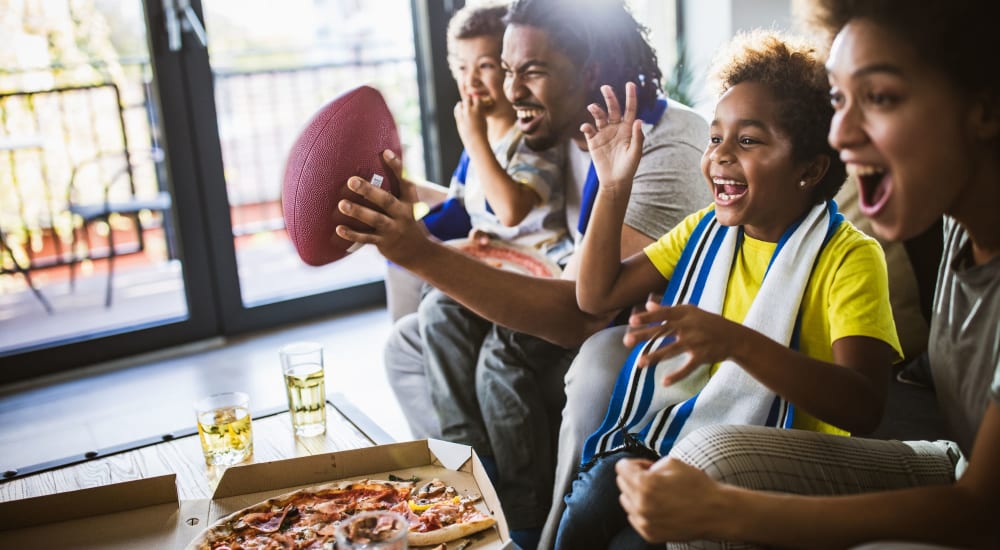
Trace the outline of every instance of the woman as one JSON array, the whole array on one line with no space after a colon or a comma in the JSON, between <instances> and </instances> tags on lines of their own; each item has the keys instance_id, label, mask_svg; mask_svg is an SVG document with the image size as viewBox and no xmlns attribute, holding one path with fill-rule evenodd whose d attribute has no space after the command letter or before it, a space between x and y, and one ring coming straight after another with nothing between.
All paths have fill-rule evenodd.
<instances>
[{"instance_id":1,"label":"woman","mask_svg":"<svg viewBox=\"0 0 1000 550\"><path fill-rule=\"evenodd\" d=\"M695 433L659 462L623 461L617 465L618 483L630 522L646 540L661 542L712 538L796 547L845 547L865 541L894 540L996 548L1000 540L1000 364L1000 223L995 210L1000 201L1000 86L997 71L985 68L986 59L1000 48L995 25L999 10L993 1L878 2L827 0L814 2L816 19L836 35L827 65L835 114L828 138L850 170L858 175L861 207L879 233L891 239L907 239L945 216L945 253L939 270L928 351L938 398L955 442L936 445L811 437L768 429L714 428Z\"/></svg>"}]
</instances>

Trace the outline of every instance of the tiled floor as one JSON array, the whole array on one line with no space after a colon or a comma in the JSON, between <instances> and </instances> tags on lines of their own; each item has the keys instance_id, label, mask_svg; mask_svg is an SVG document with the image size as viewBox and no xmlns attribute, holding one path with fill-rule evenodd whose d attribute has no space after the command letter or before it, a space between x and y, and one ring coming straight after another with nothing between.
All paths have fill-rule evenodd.
<instances>
[{"instance_id":1,"label":"tiled floor","mask_svg":"<svg viewBox=\"0 0 1000 550\"><path fill-rule=\"evenodd\" d=\"M392 323L384 308L375 308L250 336L222 344L209 341L172 358L140 360L132 366L90 371L87 376L0 388L0 472L164 434L194 425L191 405L197 397L221 391L238 390L249 392L253 410L262 411L286 405L277 352L283 344L296 340L314 340L325 344L327 392L341 392L396 440L410 439L409 431L382 369L382 348Z\"/></svg>"}]
</instances>

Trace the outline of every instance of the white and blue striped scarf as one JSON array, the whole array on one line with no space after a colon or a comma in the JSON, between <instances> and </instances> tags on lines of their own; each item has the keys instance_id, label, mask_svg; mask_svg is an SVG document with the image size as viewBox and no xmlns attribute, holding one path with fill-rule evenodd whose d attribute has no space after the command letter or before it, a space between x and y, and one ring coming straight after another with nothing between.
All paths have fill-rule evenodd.
<instances>
[{"instance_id":1,"label":"white and blue striped scarf","mask_svg":"<svg viewBox=\"0 0 1000 550\"><path fill-rule=\"evenodd\" d=\"M634 361L643 354L669 344L672 337L659 337L639 344L634 348L619 374L606 417L601 427L587 439L581 461L586 465L595 457L624 448L644 448L664 457L676 442L699 427L718 424L758 425L789 428L793 419L793 407L732 361L723 361L714 375L710 376L711 365L702 365L683 380L665 388L660 381L687 361L688 353L661 361L655 367L637 368ZM788 228L777 244L761 286L744 320L744 325L794 349L798 346L798 320L802 298L819 254L842 220L833 200L817 205L803 218ZM721 314L734 258L743 241L743 229L721 226L712 209L699 222L685 246L662 301L666 305L693 304L706 311Z\"/></svg>"}]
</instances>

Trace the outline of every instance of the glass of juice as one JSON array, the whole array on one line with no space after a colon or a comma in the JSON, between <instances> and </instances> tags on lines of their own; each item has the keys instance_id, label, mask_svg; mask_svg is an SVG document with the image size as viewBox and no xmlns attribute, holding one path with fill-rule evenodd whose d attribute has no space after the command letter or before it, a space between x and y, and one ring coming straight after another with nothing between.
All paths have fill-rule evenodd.
<instances>
[{"instance_id":1,"label":"glass of juice","mask_svg":"<svg viewBox=\"0 0 1000 550\"><path fill-rule=\"evenodd\" d=\"M240 392L226 392L212 395L198 400L195 404L198 431L206 463L212 466L227 466L248 460L252 455L252 429L248 394Z\"/></svg>"},{"instance_id":2,"label":"glass of juice","mask_svg":"<svg viewBox=\"0 0 1000 550\"><path fill-rule=\"evenodd\" d=\"M293 428L297 436L310 437L325 434L326 424L326 404L323 355L323 346L315 342L295 342L282 347L279 352Z\"/></svg>"}]
</instances>

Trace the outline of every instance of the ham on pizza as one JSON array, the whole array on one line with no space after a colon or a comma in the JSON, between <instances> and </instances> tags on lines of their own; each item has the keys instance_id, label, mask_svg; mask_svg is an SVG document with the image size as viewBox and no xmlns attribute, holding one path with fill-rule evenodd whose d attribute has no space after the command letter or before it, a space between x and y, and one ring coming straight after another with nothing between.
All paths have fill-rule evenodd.
<instances>
[{"instance_id":1,"label":"ham on pizza","mask_svg":"<svg viewBox=\"0 0 1000 550\"><path fill-rule=\"evenodd\" d=\"M412 482L360 480L325 484L295 491L278 496L233 513L218 520L188 545L188 550L228 550L291 549L325 550L335 548L334 533L339 522L360 512L391 509L407 518L409 525L407 539L410 546L435 545L455 540L492 527L496 522L494 518L476 508L473 499L460 496L454 488L434 480L419 488Z\"/></svg>"}]
</instances>

